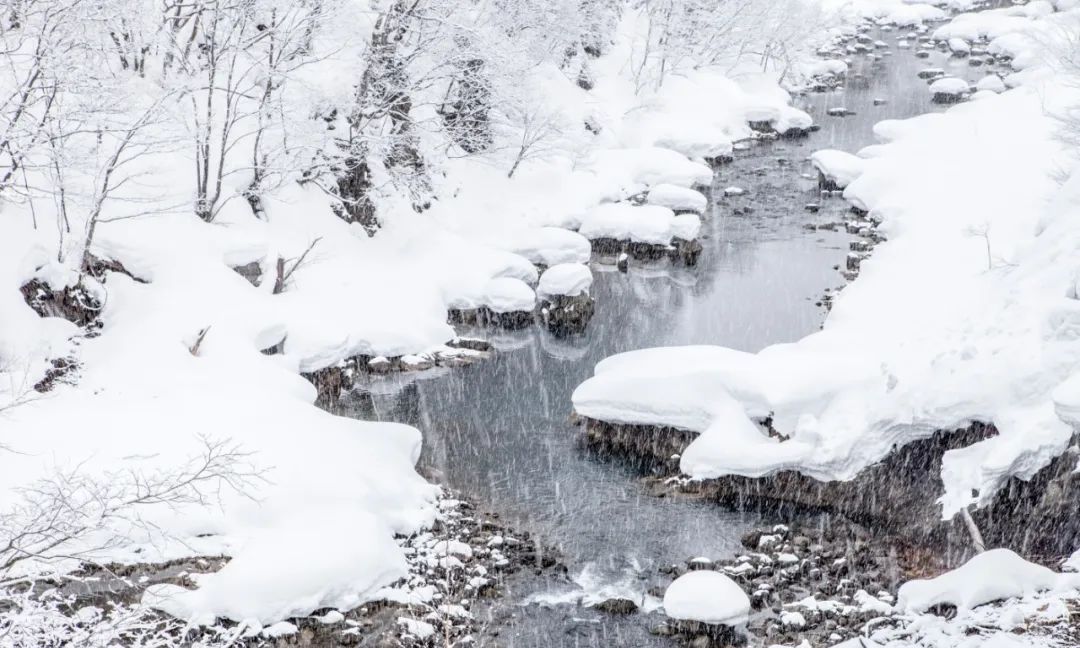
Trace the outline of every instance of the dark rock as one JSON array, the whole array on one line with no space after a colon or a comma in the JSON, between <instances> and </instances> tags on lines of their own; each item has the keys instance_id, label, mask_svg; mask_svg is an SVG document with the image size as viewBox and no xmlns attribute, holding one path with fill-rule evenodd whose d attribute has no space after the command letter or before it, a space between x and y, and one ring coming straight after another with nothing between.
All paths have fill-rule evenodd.
<instances>
[{"instance_id":1,"label":"dark rock","mask_svg":"<svg viewBox=\"0 0 1080 648\"><path fill-rule=\"evenodd\" d=\"M551 296L544 299L541 303L541 317L548 330L558 337L574 334L580 334L584 332L595 311L595 301L587 292L576 296Z\"/></svg>"},{"instance_id":2,"label":"dark rock","mask_svg":"<svg viewBox=\"0 0 1080 648\"><path fill-rule=\"evenodd\" d=\"M637 611L639 606L635 601L624 598L611 598L589 606L595 609L609 614L624 615L631 614Z\"/></svg>"}]
</instances>

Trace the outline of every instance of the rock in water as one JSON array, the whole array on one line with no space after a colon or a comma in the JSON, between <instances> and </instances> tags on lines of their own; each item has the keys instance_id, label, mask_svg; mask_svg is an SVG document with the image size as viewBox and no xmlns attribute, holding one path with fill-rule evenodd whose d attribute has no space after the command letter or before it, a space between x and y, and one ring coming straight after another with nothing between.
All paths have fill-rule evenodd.
<instances>
[{"instance_id":1,"label":"rock in water","mask_svg":"<svg viewBox=\"0 0 1080 648\"><path fill-rule=\"evenodd\" d=\"M537 293L541 301L541 314L545 324L552 333L559 336L583 332L594 314L594 301L589 294L592 281L592 275L588 267L582 264L571 263L553 266L544 272L540 278Z\"/></svg>"},{"instance_id":2,"label":"rock in water","mask_svg":"<svg viewBox=\"0 0 1080 648\"><path fill-rule=\"evenodd\" d=\"M966 81L959 78L948 77L939 79L930 85L929 89L932 94L932 101L935 103L956 103L962 101L970 92L970 87Z\"/></svg>"},{"instance_id":3,"label":"rock in water","mask_svg":"<svg viewBox=\"0 0 1080 648\"><path fill-rule=\"evenodd\" d=\"M611 614L625 615L634 613L638 608L637 603L629 599L623 598L612 598L601 601L590 606L594 609Z\"/></svg>"}]
</instances>

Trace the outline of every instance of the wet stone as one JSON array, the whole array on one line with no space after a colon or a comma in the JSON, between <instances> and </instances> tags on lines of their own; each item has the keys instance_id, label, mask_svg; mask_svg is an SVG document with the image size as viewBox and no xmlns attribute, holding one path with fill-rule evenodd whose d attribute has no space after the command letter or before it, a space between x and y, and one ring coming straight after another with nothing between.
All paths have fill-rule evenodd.
<instances>
[{"instance_id":1,"label":"wet stone","mask_svg":"<svg viewBox=\"0 0 1080 648\"><path fill-rule=\"evenodd\" d=\"M637 611L639 606L635 601L624 598L611 598L589 606L595 609L609 614L622 615L631 614Z\"/></svg>"}]
</instances>

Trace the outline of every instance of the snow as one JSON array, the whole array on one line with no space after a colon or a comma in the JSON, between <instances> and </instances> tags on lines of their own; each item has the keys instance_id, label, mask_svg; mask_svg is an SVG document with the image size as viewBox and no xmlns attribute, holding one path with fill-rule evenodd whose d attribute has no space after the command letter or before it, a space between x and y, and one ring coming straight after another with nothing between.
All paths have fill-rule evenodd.
<instances>
[{"instance_id":1,"label":"snow","mask_svg":"<svg viewBox=\"0 0 1080 648\"><path fill-rule=\"evenodd\" d=\"M399 617L397 621L404 627L407 633L422 640L435 635L436 631L435 627L431 624L423 621L403 617Z\"/></svg>"},{"instance_id":2,"label":"snow","mask_svg":"<svg viewBox=\"0 0 1080 648\"><path fill-rule=\"evenodd\" d=\"M838 187L843 188L849 185L863 172L866 162L859 157L843 151L831 149L815 151L811 156L811 161L814 167L823 175L834 182Z\"/></svg>"},{"instance_id":3,"label":"snow","mask_svg":"<svg viewBox=\"0 0 1080 648\"><path fill-rule=\"evenodd\" d=\"M803 72L809 76L844 76L848 71L849 67L847 63L839 59L820 59L807 64Z\"/></svg>"},{"instance_id":4,"label":"snow","mask_svg":"<svg viewBox=\"0 0 1080 648\"><path fill-rule=\"evenodd\" d=\"M1045 567L1028 562L1009 549L994 549L976 555L961 567L932 579L909 581L900 587L897 605L901 610L921 612L935 605L946 603L956 606L958 610L965 611L993 601L1024 596L1061 587L1067 583L1080 584L1076 577L1058 574Z\"/></svg>"},{"instance_id":5,"label":"snow","mask_svg":"<svg viewBox=\"0 0 1080 648\"><path fill-rule=\"evenodd\" d=\"M536 296L532 288L527 284L519 279L513 278L497 278L489 281L485 286L483 300L483 305L496 313L523 312L530 312L535 308Z\"/></svg>"},{"instance_id":6,"label":"snow","mask_svg":"<svg viewBox=\"0 0 1080 648\"><path fill-rule=\"evenodd\" d=\"M708 166L691 160L676 151L658 147L638 147L634 148L609 149L595 152L583 163L584 168L594 173L603 184L625 187L651 186L661 184L670 184L688 188L709 186L712 180L713 172Z\"/></svg>"},{"instance_id":7,"label":"snow","mask_svg":"<svg viewBox=\"0 0 1080 648\"><path fill-rule=\"evenodd\" d=\"M182 619L198 619L208 623L219 616L238 621L254 620L266 624L285 618L305 615L316 609L328 607L351 609L371 598L380 587L407 574L405 559L388 530L379 528L379 519L367 513L353 514L340 510L338 518L331 522L313 515L296 513L297 524L246 543L237 555L219 571L201 578L198 589L190 590L168 584L148 586L143 599L144 603ZM367 542L356 542L355 538L369 538Z\"/></svg>"},{"instance_id":8,"label":"snow","mask_svg":"<svg viewBox=\"0 0 1080 648\"><path fill-rule=\"evenodd\" d=\"M524 161L511 179L505 157L514 138L498 142L488 157L452 157L420 135L431 158L431 193L422 206L377 168L374 195L382 225L375 236L339 218L325 190L292 174L262 197L264 217L256 219L244 198L250 150L227 162L229 199L213 224L204 223L187 208L195 188L189 149L147 154L131 201L159 214L103 223L91 249L122 264L147 284L113 272L96 289L107 296L100 335L72 342L77 327L57 318L40 318L25 305L18 289L34 276L54 286L71 285L78 273L69 259L58 263L54 204L46 200L33 213L17 201L0 202L0 406L42 377L51 359L75 354L80 364L77 385L59 384L49 396L4 412L4 446L18 451L0 454L0 502L13 507L21 488L75 467L108 484L126 475L155 475L198 460L206 438L231 444L253 471L239 490L220 483L221 502L148 506L100 533L118 540L94 558L130 563L219 554L232 558L221 571L200 578L196 590L160 585L148 589L144 602L196 623L223 617L273 630L275 621L325 608L347 610L380 597L418 597L389 587L406 573L395 534L415 534L433 523L436 488L415 472L422 436L414 427L341 418L315 407L316 389L299 374L333 367L354 356L419 356L456 336L446 319L448 309L486 307L496 312L533 311L537 294L579 294L589 288L590 238L607 237L661 245L698 236L700 218L708 202L693 187L711 187L714 172L702 159L732 154L733 142L751 136L747 121L764 116L780 133L812 124L777 82L784 70L748 65L687 66L661 84L639 83L628 69L639 12L627 11L615 32L611 52L591 63L597 87L587 94L550 59L533 66L514 83L543 97L558 136L549 153ZM752 475L787 465L815 474L849 476L903 436L892 428L907 414L924 427L985 415L1003 423L1003 440L984 449L986 475L952 461L950 487L992 483L1017 470L1026 475L1064 444L1046 394L1066 372L1067 353L1043 376L1021 360L1045 349L1017 310L1067 333L1070 311L1052 298L1050 271L993 237L995 250L1020 267L1006 295L973 276L984 242L960 236L963 214L985 214L994 227L1011 232L1005 213L1033 219L1049 189L1004 154L1017 149L1036 161L1051 158L1034 97L1023 88L988 102L1003 114L950 113L940 134L930 122L893 125L890 148L867 163L851 195L883 210L902 258L933 251L944 267L888 272L887 248L865 270L872 287L843 294L821 342L754 355L709 348L616 359L574 395L578 411L635 422L641 419L706 432L681 460L692 475L742 471ZM959 362L947 352L966 331L909 352L880 320L856 314L880 309L906 328L929 336L924 324L896 314L926 301L957 320L938 273L955 282L974 282L991 304L973 323L1004 321L990 334L1027 340L1022 352L1000 355L981 349L980 362L950 369L995 382L995 398L947 399L913 409L914 395L882 395L882 365L902 375L902 385L925 383L925 362ZM305 72L300 110L306 117L352 95L342 78L359 78L357 71L332 57ZM967 28L995 38L996 48L1023 53L1014 25L1030 26L1045 10L1031 7ZM872 1L858 3L868 15L899 24L919 24L945 15L930 5ZM1023 132L984 143L960 127L972 118L992 133L1019 116ZM792 442L767 439L752 421L776 409ZM916 151L945 152L926 178L904 171ZM279 294L272 291L277 260L294 263L309 252ZM1031 385L1016 412L994 406L1015 385ZM991 187L970 205L951 194L973 186L975 178ZM931 199L908 209L894 205L929 182ZM840 370L823 379L816 367L840 348ZM262 272L258 287L231 268L253 262ZM844 75L846 63L831 59L808 68ZM365 12L356 20L340 20L350 33L370 29ZM973 164L973 168L946 187L941 179ZM628 200L644 191L650 204L634 207ZM1059 389L1059 412L1076 401ZM1014 227L1032 244L1031 222ZM1057 222L1062 247L1073 232ZM1000 171L982 167L982 159L1004 163ZM273 356L259 352L280 343L285 351ZM418 111L443 98L420 97ZM104 216L121 216L122 208L110 203ZM825 396L835 410L810 405ZM85 421L106 422L89 435ZM882 406L886 414L870 417L870 405ZM880 185L895 174L897 189ZM244 102L239 113L258 114Z\"/></svg>"},{"instance_id":9,"label":"snow","mask_svg":"<svg viewBox=\"0 0 1080 648\"><path fill-rule=\"evenodd\" d=\"M908 2L904 0L825 0L824 5L828 8L844 12L850 16L870 18L881 24L888 24L904 27L917 26L925 23L944 19L947 15L945 11L928 2Z\"/></svg>"},{"instance_id":10,"label":"snow","mask_svg":"<svg viewBox=\"0 0 1080 648\"><path fill-rule=\"evenodd\" d=\"M676 212L684 211L698 213L703 213L707 206L707 198L698 191L670 184L660 184L650 188L646 200L650 204L668 208Z\"/></svg>"},{"instance_id":11,"label":"snow","mask_svg":"<svg viewBox=\"0 0 1080 648\"><path fill-rule=\"evenodd\" d=\"M509 244L510 251L520 255L535 264L551 266L563 263L587 263L591 255L591 246L588 239L575 232L556 227L541 227L527 230Z\"/></svg>"},{"instance_id":12,"label":"snow","mask_svg":"<svg viewBox=\"0 0 1080 648\"><path fill-rule=\"evenodd\" d=\"M1006 90L1006 86L999 76L995 74L991 74L978 81L974 87L979 91L988 91L996 93L1004 92Z\"/></svg>"},{"instance_id":13,"label":"snow","mask_svg":"<svg viewBox=\"0 0 1080 648\"><path fill-rule=\"evenodd\" d=\"M745 622L750 610L750 602L748 597L738 584L722 573L708 570L695 570L680 576L668 586L663 598L664 613L669 617L677 620L694 621L710 624L737 625Z\"/></svg>"},{"instance_id":14,"label":"snow","mask_svg":"<svg viewBox=\"0 0 1080 648\"><path fill-rule=\"evenodd\" d=\"M954 77L946 77L933 82L929 87L929 91L933 94L951 95L958 96L968 93L970 90L969 84L963 79Z\"/></svg>"},{"instance_id":15,"label":"snow","mask_svg":"<svg viewBox=\"0 0 1080 648\"><path fill-rule=\"evenodd\" d=\"M950 38L947 43L948 46L951 52L955 54L961 54L965 55L970 53L971 49L970 45L966 40L959 38Z\"/></svg>"},{"instance_id":16,"label":"snow","mask_svg":"<svg viewBox=\"0 0 1080 648\"><path fill-rule=\"evenodd\" d=\"M590 239L608 238L660 245L669 244L674 236L673 228L674 214L671 209L654 205L645 205L637 206L627 202L602 204L588 212L583 218L579 232Z\"/></svg>"},{"instance_id":17,"label":"snow","mask_svg":"<svg viewBox=\"0 0 1080 648\"><path fill-rule=\"evenodd\" d=\"M583 294L587 294L592 284L593 278L588 266L581 264L560 264L549 268L541 275L537 291L537 295L542 298L560 295L571 296L577 296Z\"/></svg>"},{"instance_id":18,"label":"snow","mask_svg":"<svg viewBox=\"0 0 1080 648\"><path fill-rule=\"evenodd\" d=\"M701 220L697 215L687 213L676 215L672 220L671 227L671 231L673 238L689 241L696 239L700 233L701 225Z\"/></svg>"}]
</instances>

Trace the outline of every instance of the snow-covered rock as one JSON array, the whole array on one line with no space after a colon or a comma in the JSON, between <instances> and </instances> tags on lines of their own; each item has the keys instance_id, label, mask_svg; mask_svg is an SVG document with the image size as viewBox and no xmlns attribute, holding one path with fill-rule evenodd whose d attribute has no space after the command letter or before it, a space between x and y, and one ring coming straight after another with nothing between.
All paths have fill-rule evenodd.
<instances>
[{"instance_id":1,"label":"snow-covered rock","mask_svg":"<svg viewBox=\"0 0 1080 648\"><path fill-rule=\"evenodd\" d=\"M994 74L990 74L978 81L974 87L979 91L990 91L996 93L1004 92L1007 88L999 75Z\"/></svg>"},{"instance_id":2,"label":"snow-covered rock","mask_svg":"<svg viewBox=\"0 0 1080 648\"><path fill-rule=\"evenodd\" d=\"M677 212L685 211L697 213L703 213L707 207L708 201L704 195L696 190L669 184L660 184L650 188L646 199L649 204L665 207Z\"/></svg>"},{"instance_id":3,"label":"snow-covered rock","mask_svg":"<svg viewBox=\"0 0 1080 648\"><path fill-rule=\"evenodd\" d=\"M680 576L666 590L663 599L663 605L666 616L677 620L719 625L738 625L746 621L750 610L750 600L744 591L729 577L719 572L707 570L695 570Z\"/></svg>"},{"instance_id":4,"label":"snow-covered rock","mask_svg":"<svg viewBox=\"0 0 1080 648\"><path fill-rule=\"evenodd\" d=\"M959 101L970 92L970 86L965 80L955 77L946 77L933 82L929 87L933 100L938 103L951 103Z\"/></svg>"},{"instance_id":5,"label":"snow-covered rock","mask_svg":"<svg viewBox=\"0 0 1080 648\"><path fill-rule=\"evenodd\" d=\"M673 239L680 239L686 241L691 241L697 239L701 228L701 220L696 214L688 213L683 213L675 216L672 220L671 227L671 231Z\"/></svg>"},{"instance_id":6,"label":"snow-covered rock","mask_svg":"<svg viewBox=\"0 0 1080 648\"><path fill-rule=\"evenodd\" d=\"M588 293L593 281L592 274L587 265L576 263L567 263L550 267L541 275L537 290L537 296L542 299L556 295L575 296Z\"/></svg>"},{"instance_id":7,"label":"snow-covered rock","mask_svg":"<svg viewBox=\"0 0 1080 648\"><path fill-rule=\"evenodd\" d=\"M960 38L952 38L947 41L948 47L953 54L959 56L965 56L971 53L971 45L966 41Z\"/></svg>"},{"instance_id":8,"label":"snow-covered rock","mask_svg":"<svg viewBox=\"0 0 1080 648\"><path fill-rule=\"evenodd\" d=\"M496 278L489 281L485 286L482 304L495 313L528 312L534 309L536 301L536 296L532 288L527 284L519 279L513 278Z\"/></svg>"},{"instance_id":9,"label":"snow-covered rock","mask_svg":"<svg viewBox=\"0 0 1080 648\"><path fill-rule=\"evenodd\" d=\"M847 186L861 175L865 167L866 161L854 155L843 151L832 149L827 149L814 152L811 156L811 162L825 180L832 183L835 188L843 188Z\"/></svg>"},{"instance_id":10,"label":"snow-covered rock","mask_svg":"<svg viewBox=\"0 0 1080 648\"><path fill-rule=\"evenodd\" d=\"M550 266L562 263L586 263L591 257L591 248L588 239L575 232L557 227L542 227L528 229L512 239L510 250L524 257L534 264Z\"/></svg>"},{"instance_id":11,"label":"snow-covered rock","mask_svg":"<svg viewBox=\"0 0 1080 648\"><path fill-rule=\"evenodd\" d=\"M637 206L627 202L601 204L588 212L583 218L579 232L590 239L607 238L660 245L668 244L672 241L674 213L671 209L654 205Z\"/></svg>"}]
</instances>

